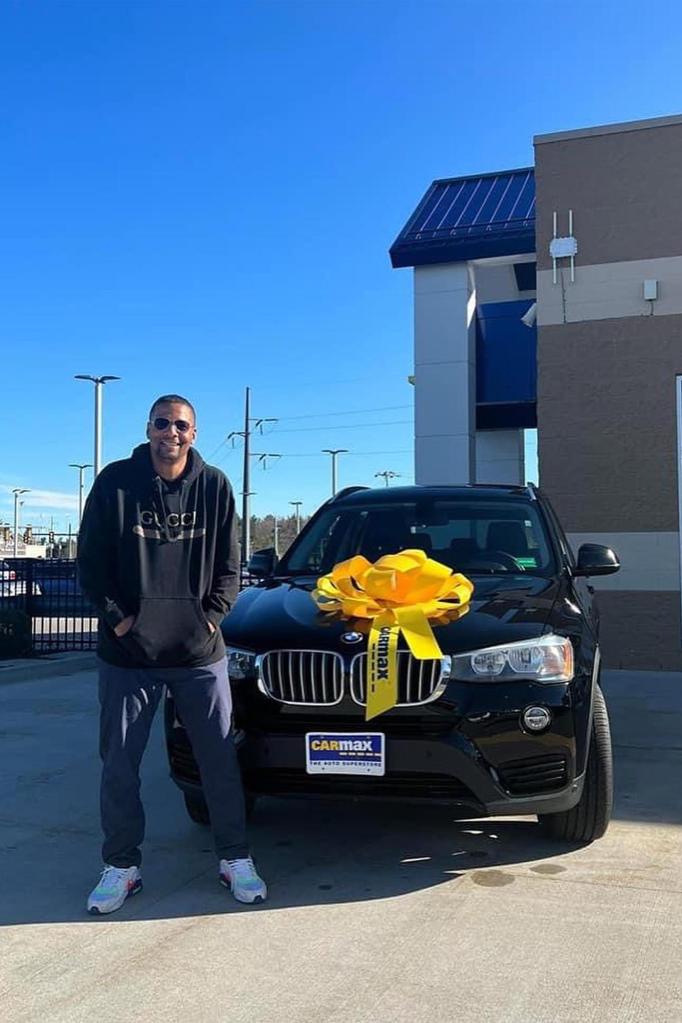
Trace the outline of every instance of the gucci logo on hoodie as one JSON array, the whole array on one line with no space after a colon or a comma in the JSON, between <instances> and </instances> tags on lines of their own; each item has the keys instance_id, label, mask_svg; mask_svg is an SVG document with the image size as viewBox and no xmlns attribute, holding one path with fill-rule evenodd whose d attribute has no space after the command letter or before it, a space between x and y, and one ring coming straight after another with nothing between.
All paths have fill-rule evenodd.
<instances>
[{"instance_id":1,"label":"gucci logo on hoodie","mask_svg":"<svg viewBox=\"0 0 682 1023\"><path fill-rule=\"evenodd\" d=\"M173 542L204 536L206 532L205 528L196 528L196 512L167 513L163 519L156 510L150 511L140 511L139 520L132 528L133 534L148 539L166 539Z\"/></svg>"}]
</instances>

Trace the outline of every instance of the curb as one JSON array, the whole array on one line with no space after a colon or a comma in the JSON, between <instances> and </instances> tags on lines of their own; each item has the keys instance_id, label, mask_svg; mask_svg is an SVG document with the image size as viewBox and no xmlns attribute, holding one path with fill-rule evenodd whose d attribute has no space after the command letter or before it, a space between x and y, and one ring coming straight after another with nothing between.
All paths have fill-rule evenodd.
<instances>
[{"instance_id":1,"label":"curb","mask_svg":"<svg viewBox=\"0 0 682 1023\"><path fill-rule=\"evenodd\" d=\"M6 662L0 661L0 684L14 682L19 682L71 675L84 671L93 671L97 665L97 658L94 651L87 651L37 659L19 659Z\"/></svg>"}]
</instances>

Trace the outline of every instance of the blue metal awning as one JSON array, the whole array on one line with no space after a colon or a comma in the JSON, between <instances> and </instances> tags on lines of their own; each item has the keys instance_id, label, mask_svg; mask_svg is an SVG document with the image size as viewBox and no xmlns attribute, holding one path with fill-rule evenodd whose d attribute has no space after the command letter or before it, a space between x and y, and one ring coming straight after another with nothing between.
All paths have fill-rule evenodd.
<instances>
[{"instance_id":1,"label":"blue metal awning","mask_svg":"<svg viewBox=\"0 0 682 1023\"><path fill-rule=\"evenodd\" d=\"M534 428L537 424L537 362L536 357L537 331L535 326L528 327L520 320L532 304L532 300L517 301L483 304L477 308L476 337L476 429Z\"/></svg>"},{"instance_id":2,"label":"blue metal awning","mask_svg":"<svg viewBox=\"0 0 682 1023\"><path fill-rule=\"evenodd\" d=\"M393 267L415 266L497 256L523 254L535 251L535 186L533 167L482 175L435 181L390 249L390 255Z\"/></svg>"}]
</instances>

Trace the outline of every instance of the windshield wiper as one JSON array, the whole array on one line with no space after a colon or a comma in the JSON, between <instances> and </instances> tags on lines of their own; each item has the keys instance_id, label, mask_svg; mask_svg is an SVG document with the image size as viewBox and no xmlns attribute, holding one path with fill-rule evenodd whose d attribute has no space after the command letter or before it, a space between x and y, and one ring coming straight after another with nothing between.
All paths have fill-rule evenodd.
<instances>
[{"instance_id":1,"label":"windshield wiper","mask_svg":"<svg viewBox=\"0 0 682 1023\"><path fill-rule=\"evenodd\" d=\"M310 569L297 570L282 572L275 572L271 578L283 580L307 577L312 577L316 578L321 574Z\"/></svg>"}]
</instances>

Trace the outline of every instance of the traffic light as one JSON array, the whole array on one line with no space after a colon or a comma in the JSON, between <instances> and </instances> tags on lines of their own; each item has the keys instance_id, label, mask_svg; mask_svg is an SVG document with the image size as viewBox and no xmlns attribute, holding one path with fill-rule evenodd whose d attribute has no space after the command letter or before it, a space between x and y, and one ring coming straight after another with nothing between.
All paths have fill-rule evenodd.
<instances>
[{"instance_id":1,"label":"traffic light","mask_svg":"<svg viewBox=\"0 0 682 1023\"><path fill-rule=\"evenodd\" d=\"M28 545L31 541L31 534L29 529L25 529L23 533L22 539L24 544Z\"/></svg>"},{"instance_id":2,"label":"traffic light","mask_svg":"<svg viewBox=\"0 0 682 1023\"><path fill-rule=\"evenodd\" d=\"M50 530L48 534L48 541L51 545L55 543L55 534L53 530Z\"/></svg>"}]
</instances>

